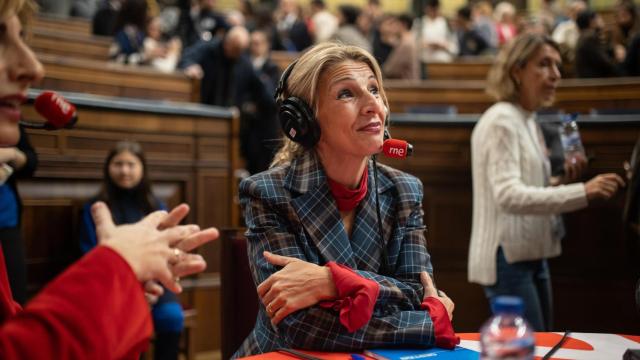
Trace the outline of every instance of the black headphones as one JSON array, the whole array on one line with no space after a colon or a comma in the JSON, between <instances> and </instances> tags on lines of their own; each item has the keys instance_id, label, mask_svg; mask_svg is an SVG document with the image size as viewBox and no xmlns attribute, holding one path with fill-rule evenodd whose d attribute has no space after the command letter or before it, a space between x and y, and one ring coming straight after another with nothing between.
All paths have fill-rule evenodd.
<instances>
[{"instance_id":1,"label":"black headphones","mask_svg":"<svg viewBox=\"0 0 640 360\"><path fill-rule=\"evenodd\" d=\"M286 89L288 78L298 60L294 60L284 71L278 83L274 96L279 108L278 115L283 132L291 140L300 144L307 149L314 147L320 139L320 128L311 107L302 99L294 96L290 96L282 100L280 98Z\"/></svg>"}]
</instances>

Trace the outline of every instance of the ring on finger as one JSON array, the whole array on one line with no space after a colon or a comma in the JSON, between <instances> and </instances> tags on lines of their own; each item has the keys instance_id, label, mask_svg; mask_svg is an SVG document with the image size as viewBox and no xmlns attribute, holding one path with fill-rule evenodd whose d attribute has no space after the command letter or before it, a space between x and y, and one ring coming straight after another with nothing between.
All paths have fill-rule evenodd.
<instances>
[{"instance_id":1,"label":"ring on finger","mask_svg":"<svg viewBox=\"0 0 640 360\"><path fill-rule=\"evenodd\" d=\"M269 303L266 308L267 312L270 316L273 315L274 311L273 310L273 303Z\"/></svg>"},{"instance_id":2,"label":"ring on finger","mask_svg":"<svg viewBox=\"0 0 640 360\"><path fill-rule=\"evenodd\" d=\"M181 259L183 253L180 249L176 248L173 248L173 256L172 261L169 262L172 264L172 265L178 263Z\"/></svg>"}]
</instances>

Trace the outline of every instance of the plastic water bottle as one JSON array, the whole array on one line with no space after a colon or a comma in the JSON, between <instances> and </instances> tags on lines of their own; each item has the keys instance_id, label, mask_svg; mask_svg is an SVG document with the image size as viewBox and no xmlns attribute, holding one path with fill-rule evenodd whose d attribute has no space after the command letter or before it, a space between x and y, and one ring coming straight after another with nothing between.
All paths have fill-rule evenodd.
<instances>
[{"instance_id":1,"label":"plastic water bottle","mask_svg":"<svg viewBox=\"0 0 640 360\"><path fill-rule=\"evenodd\" d=\"M565 160L568 160L575 164L578 157L586 158L584 148L582 144L580 134L576 120L578 113L574 113L572 114L565 114L562 118L562 123L559 130L562 144L564 151Z\"/></svg>"},{"instance_id":2,"label":"plastic water bottle","mask_svg":"<svg viewBox=\"0 0 640 360\"><path fill-rule=\"evenodd\" d=\"M481 355L479 359L486 360L533 360L534 356L535 341L531 326L522 316L524 306L521 298L510 296L500 296L495 298L492 304L493 316L487 320L481 329L480 334Z\"/></svg>"}]
</instances>

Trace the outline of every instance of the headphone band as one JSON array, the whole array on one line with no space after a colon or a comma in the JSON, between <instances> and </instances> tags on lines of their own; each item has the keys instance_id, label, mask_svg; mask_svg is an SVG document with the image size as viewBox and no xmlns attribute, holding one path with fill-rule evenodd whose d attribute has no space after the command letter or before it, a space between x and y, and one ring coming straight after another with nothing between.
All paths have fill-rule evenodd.
<instances>
[{"instance_id":1,"label":"headphone band","mask_svg":"<svg viewBox=\"0 0 640 360\"><path fill-rule=\"evenodd\" d=\"M287 80L291 73L294 67L298 60L299 59L295 59L292 63L288 65L284 72L282 74L278 82L278 85L275 91L274 95L274 99L279 102L279 99L282 95L286 89Z\"/></svg>"}]
</instances>

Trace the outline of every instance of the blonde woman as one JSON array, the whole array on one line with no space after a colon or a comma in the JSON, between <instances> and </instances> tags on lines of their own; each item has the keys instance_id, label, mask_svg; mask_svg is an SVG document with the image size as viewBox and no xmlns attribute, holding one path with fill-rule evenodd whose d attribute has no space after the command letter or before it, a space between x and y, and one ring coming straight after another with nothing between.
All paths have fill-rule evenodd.
<instances>
[{"instance_id":1,"label":"blonde woman","mask_svg":"<svg viewBox=\"0 0 640 360\"><path fill-rule=\"evenodd\" d=\"M136 224L115 227L105 203L99 203L91 208L100 244L54 280L23 309L13 301L7 278L4 258L0 251L0 359L136 359L147 346L152 329L151 318L142 285L147 280L158 280L175 293L182 290L175 278L204 270L205 263L201 256L183 253L217 237L217 229L200 230L194 225L174 226L189 212L186 205L179 206L170 213L156 211ZM28 87L43 77L43 67L23 39L23 25L36 7L31 0L6 0L0 3L0 146L7 147L14 146L19 140L20 103L25 101Z\"/></svg>"},{"instance_id":2,"label":"blonde woman","mask_svg":"<svg viewBox=\"0 0 640 360\"><path fill-rule=\"evenodd\" d=\"M595 199L609 199L625 183L616 173L599 175L585 183L575 182L584 170L586 159L580 158L574 163L568 160L565 164L565 176L552 179L546 145L536 120L536 111L542 107L552 105L560 77L561 60L557 44L544 35L525 34L516 38L502 49L488 76L488 92L498 101L483 114L473 130L471 142L473 185L473 210L472 229L468 263L468 280L483 285L487 298L491 299L499 295L513 295L522 297L525 305L525 316L537 331L552 331L552 302L550 276L546 259L560 255L563 229L559 214L583 208Z\"/></svg>"},{"instance_id":3,"label":"blonde woman","mask_svg":"<svg viewBox=\"0 0 640 360\"><path fill-rule=\"evenodd\" d=\"M387 102L378 65L371 55L361 48L333 43L324 43L311 48L284 72L277 93L280 104L280 120L287 137L270 170L245 179L240 186L240 195L245 217L251 268L261 302L255 328L235 355L242 356L292 347L330 351L346 351L394 345L427 347L435 345L452 348L457 342L451 325L454 304L443 292L438 293L431 280L432 267L425 242L422 205L422 185L417 178L371 161L372 156L381 150L385 125Z\"/></svg>"}]
</instances>

